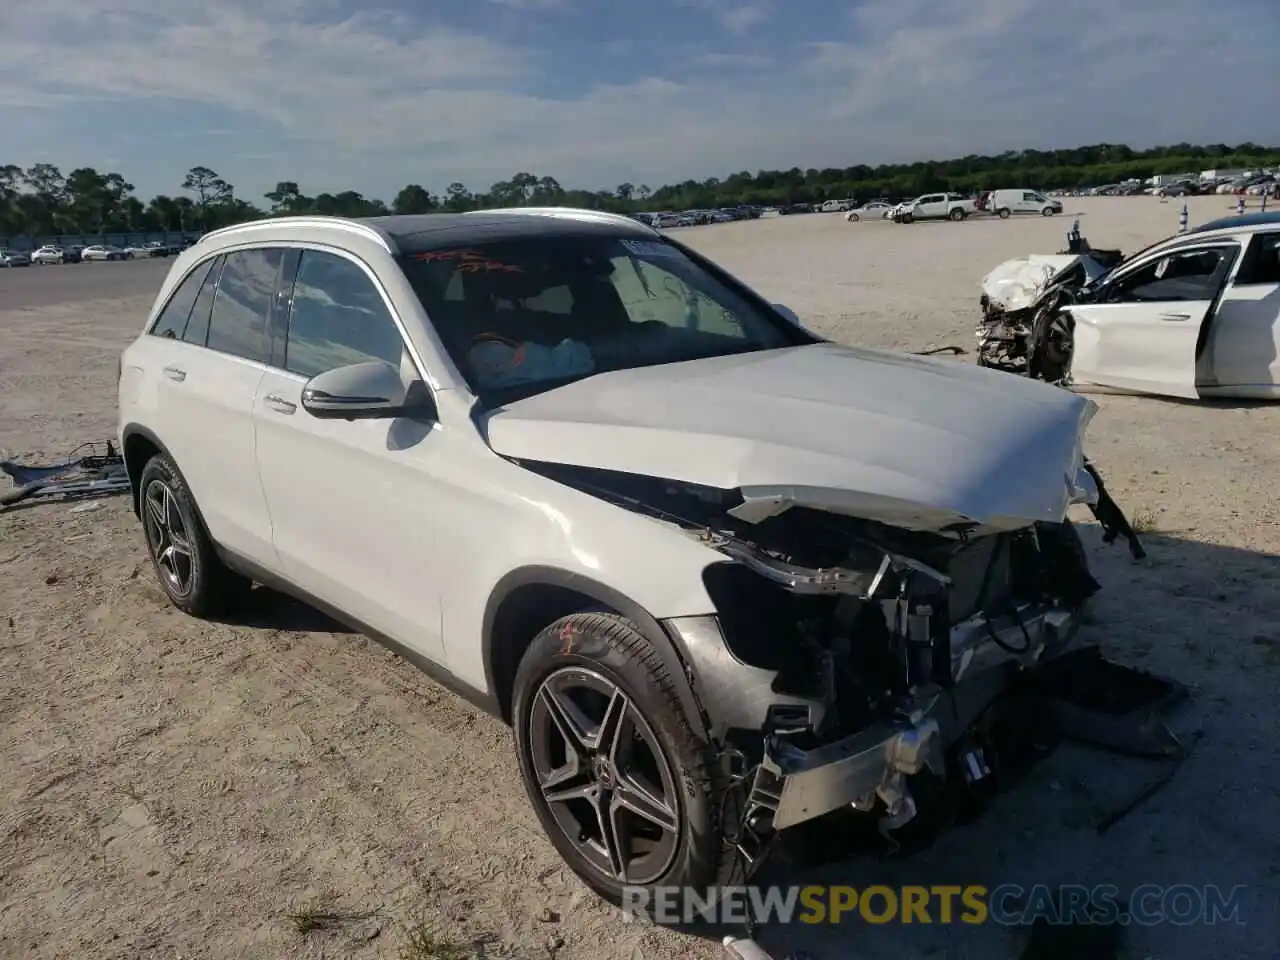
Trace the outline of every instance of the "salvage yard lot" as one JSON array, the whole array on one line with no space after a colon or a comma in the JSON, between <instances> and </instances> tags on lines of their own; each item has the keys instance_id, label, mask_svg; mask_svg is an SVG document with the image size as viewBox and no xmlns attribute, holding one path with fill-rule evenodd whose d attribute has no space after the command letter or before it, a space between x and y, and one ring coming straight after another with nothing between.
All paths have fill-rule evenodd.
<instances>
[{"instance_id":1,"label":"salvage yard lot","mask_svg":"<svg viewBox=\"0 0 1280 960\"><path fill-rule=\"evenodd\" d=\"M626 924L583 890L544 838L519 782L508 732L378 647L301 606L270 594L235 624L196 623L168 607L154 582L137 525L122 499L86 513L40 504L0 518L0 957L396 957L418 923L456 942L484 941L485 955L542 958L713 957L713 939ZM771 869L777 882L851 884L1143 883L1249 885L1256 903L1244 927L1155 927L1130 932L1136 957L1272 957L1280 935L1273 894L1278 876L1280 613L1280 406L1202 405L1103 396L1088 448L1117 500L1144 530L1150 558L1139 564L1085 530L1102 591L1086 634L1116 657L1196 685L1197 699L1175 717L1179 731L1204 730L1196 752L1169 787L1102 837L1090 825L1159 773L1159 766L1064 747L978 821L910 860ZM1074 215L1093 244L1132 251L1175 230L1180 204L1145 198L1067 199L1064 217L897 226L816 214L683 230L678 235L835 340L907 351L956 344L972 351L980 276L1008 256L1061 249ZM10 456L51 457L114 434L116 356L140 326L169 261L16 270L0 273L0 451ZM821 958L1015 956L1019 938L993 926L864 927L855 917L836 928L765 929L759 938L779 956L802 948ZM303 934L289 917L319 902L343 921ZM1192 223L1227 214L1227 197L1193 198Z\"/></svg>"}]
</instances>

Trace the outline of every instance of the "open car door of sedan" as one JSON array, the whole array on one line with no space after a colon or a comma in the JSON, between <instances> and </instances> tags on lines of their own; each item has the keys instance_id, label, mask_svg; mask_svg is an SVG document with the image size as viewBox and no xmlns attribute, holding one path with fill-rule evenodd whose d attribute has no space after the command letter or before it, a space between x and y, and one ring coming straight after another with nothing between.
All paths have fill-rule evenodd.
<instances>
[{"instance_id":1,"label":"open car door of sedan","mask_svg":"<svg viewBox=\"0 0 1280 960\"><path fill-rule=\"evenodd\" d=\"M1072 379L1079 384L1094 384L1126 391L1192 399L1199 398L1198 384L1212 379L1211 372L1200 369L1210 326L1240 253L1240 244L1231 240L1217 240L1156 252L1118 270L1115 276L1104 281L1094 301L1069 307L1074 323Z\"/></svg>"}]
</instances>

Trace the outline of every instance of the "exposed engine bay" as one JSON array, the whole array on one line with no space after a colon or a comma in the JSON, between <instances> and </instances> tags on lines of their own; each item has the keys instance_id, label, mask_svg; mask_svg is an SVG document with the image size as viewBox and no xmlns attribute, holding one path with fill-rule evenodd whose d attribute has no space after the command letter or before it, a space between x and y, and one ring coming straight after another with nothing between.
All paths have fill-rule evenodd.
<instances>
[{"instance_id":1,"label":"exposed engine bay","mask_svg":"<svg viewBox=\"0 0 1280 960\"><path fill-rule=\"evenodd\" d=\"M995 758L975 737L1012 681L1060 653L1074 637L1083 603L1100 589L1071 521L1031 524L1020 530L971 536L964 528L922 533L797 505L753 524L733 515L743 498L736 492L587 467L520 461L521 465L560 483L671 525L724 555L727 562L708 565L703 578L718 615L670 622L684 640L703 695L722 698L729 721L715 734L742 769L742 820L734 839L748 862L754 864L775 832L843 808L872 813L885 836L914 819L919 809L908 780L922 775L944 782L949 772L968 784L989 778ZM1099 500L1093 507L1108 541L1124 536L1136 557L1143 548L1090 465L1085 466L1098 480ZM698 653L722 645L733 655L735 673L717 686L715 657Z\"/></svg>"},{"instance_id":2,"label":"exposed engine bay","mask_svg":"<svg viewBox=\"0 0 1280 960\"><path fill-rule=\"evenodd\" d=\"M1076 228L1068 236L1068 248L1055 255L1020 257L1002 263L984 277L980 305L983 316L975 332L978 343L977 364L1062 386L1069 386L1073 337L1063 310L1076 302L1087 302L1096 283L1126 258L1119 250L1094 250Z\"/></svg>"}]
</instances>

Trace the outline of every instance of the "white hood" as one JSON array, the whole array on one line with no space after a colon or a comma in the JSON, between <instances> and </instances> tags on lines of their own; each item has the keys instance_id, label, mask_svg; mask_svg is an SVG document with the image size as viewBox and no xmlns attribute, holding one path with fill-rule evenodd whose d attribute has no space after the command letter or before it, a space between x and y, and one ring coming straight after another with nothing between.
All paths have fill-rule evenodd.
<instances>
[{"instance_id":1,"label":"white hood","mask_svg":"<svg viewBox=\"0 0 1280 960\"><path fill-rule=\"evenodd\" d=\"M481 423L493 450L511 458L584 466L740 491L746 502L733 512L743 520L757 521L798 504L917 529L938 529L959 522L1006 529L1062 519L1070 503L1096 499L1096 489L1082 466L1081 439L1097 407L1087 399L1045 384L957 362L871 351L827 343L598 374L493 411Z\"/></svg>"}]
</instances>

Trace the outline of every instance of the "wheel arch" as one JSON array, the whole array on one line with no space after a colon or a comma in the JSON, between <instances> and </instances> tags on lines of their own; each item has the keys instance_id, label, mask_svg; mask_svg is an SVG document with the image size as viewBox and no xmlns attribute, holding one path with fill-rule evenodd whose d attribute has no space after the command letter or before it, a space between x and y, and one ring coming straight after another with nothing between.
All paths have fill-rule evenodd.
<instances>
[{"instance_id":1,"label":"wheel arch","mask_svg":"<svg viewBox=\"0 0 1280 960\"><path fill-rule=\"evenodd\" d=\"M562 617L587 610L606 610L628 618L655 649L675 682L680 700L692 725L703 739L708 738L706 713L692 689L688 656L678 649L678 642L647 609L621 592L582 575L552 566L531 565L512 570L501 578L491 592L485 607L482 629L482 652L486 683L499 708L502 719L511 724L514 679L522 655L540 631Z\"/></svg>"},{"instance_id":2,"label":"wheel arch","mask_svg":"<svg viewBox=\"0 0 1280 960\"><path fill-rule=\"evenodd\" d=\"M135 514L140 516L140 484L142 472L147 462L158 454L166 457L189 491L190 487L176 459L162 441L148 428L139 424L130 423L121 431L122 453L130 482L132 506ZM193 495L191 500L197 519L207 534L208 527L198 502Z\"/></svg>"}]
</instances>

